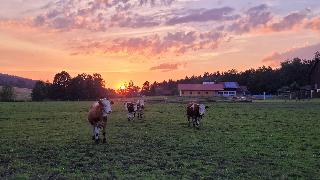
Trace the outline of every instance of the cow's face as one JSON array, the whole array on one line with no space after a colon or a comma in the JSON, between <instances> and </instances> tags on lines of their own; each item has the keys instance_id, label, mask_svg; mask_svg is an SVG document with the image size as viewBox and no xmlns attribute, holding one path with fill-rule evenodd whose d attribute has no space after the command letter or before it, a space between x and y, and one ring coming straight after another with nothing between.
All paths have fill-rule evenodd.
<instances>
[{"instance_id":1,"label":"cow's face","mask_svg":"<svg viewBox=\"0 0 320 180\"><path fill-rule=\"evenodd\" d=\"M106 99L101 99L99 102L99 104L103 106L103 110L105 114L106 112L108 114L112 112L112 109L111 104L112 104L109 100L105 98Z\"/></svg>"},{"instance_id":2,"label":"cow's face","mask_svg":"<svg viewBox=\"0 0 320 180\"><path fill-rule=\"evenodd\" d=\"M128 110L130 112L135 112L136 110L136 105L134 103L130 102L126 102L125 105L126 110Z\"/></svg>"},{"instance_id":3,"label":"cow's face","mask_svg":"<svg viewBox=\"0 0 320 180\"><path fill-rule=\"evenodd\" d=\"M136 112L138 108L138 105L137 104L133 104L134 111Z\"/></svg>"},{"instance_id":4,"label":"cow's face","mask_svg":"<svg viewBox=\"0 0 320 180\"><path fill-rule=\"evenodd\" d=\"M200 104L199 107L199 112L200 116L203 116L205 113L207 107L203 104Z\"/></svg>"}]
</instances>

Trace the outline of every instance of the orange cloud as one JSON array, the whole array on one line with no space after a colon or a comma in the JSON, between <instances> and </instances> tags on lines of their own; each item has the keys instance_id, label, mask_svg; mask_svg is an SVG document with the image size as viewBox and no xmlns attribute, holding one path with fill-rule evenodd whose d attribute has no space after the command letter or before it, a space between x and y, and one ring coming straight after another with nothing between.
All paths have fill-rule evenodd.
<instances>
[{"instance_id":1,"label":"orange cloud","mask_svg":"<svg viewBox=\"0 0 320 180\"><path fill-rule=\"evenodd\" d=\"M320 50L320 44L313 44L315 45L310 45L299 47L292 48L284 52L274 52L268 55L263 58L262 62L267 63L269 63L269 65L275 67L279 66L281 62L283 62L287 60L290 60L294 58L306 59L310 59L313 57L314 53Z\"/></svg>"},{"instance_id":2,"label":"orange cloud","mask_svg":"<svg viewBox=\"0 0 320 180\"><path fill-rule=\"evenodd\" d=\"M84 42L80 41L76 43L73 42L72 50L74 55L79 54L87 54L102 53L110 55L117 55L121 54L128 55L134 55L148 57L153 57L172 56L181 55L189 51L197 51L203 49L213 49L217 48L219 44L225 40L225 34L219 32L209 31L211 32L200 33L193 31L188 32L181 31L173 33L168 33L163 36L157 35L159 34L148 36L127 38L126 37L108 40L85 40Z\"/></svg>"},{"instance_id":3,"label":"orange cloud","mask_svg":"<svg viewBox=\"0 0 320 180\"><path fill-rule=\"evenodd\" d=\"M185 66L184 67L188 64L185 62L183 63L163 63L156 66L150 68L151 71L156 70L161 70L163 72L167 72L171 71L176 70L181 66Z\"/></svg>"},{"instance_id":4,"label":"orange cloud","mask_svg":"<svg viewBox=\"0 0 320 180\"><path fill-rule=\"evenodd\" d=\"M316 17L310 20L310 21L306 23L305 27L314 31L320 31L320 17Z\"/></svg>"}]
</instances>

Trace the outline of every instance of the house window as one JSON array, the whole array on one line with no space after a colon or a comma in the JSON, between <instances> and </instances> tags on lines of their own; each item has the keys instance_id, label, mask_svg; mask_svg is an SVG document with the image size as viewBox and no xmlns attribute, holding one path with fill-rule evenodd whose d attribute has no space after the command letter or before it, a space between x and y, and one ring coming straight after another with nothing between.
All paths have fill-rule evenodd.
<instances>
[{"instance_id":1,"label":"house window","mask_svg":"<svg viewBox=\"0 0 320 180\"><path fill-rule=\"evenodd\" d=\"M184 94L184 91L181 91L182 94Z\"/></svg>"},{"instance_id":2,"label":"house window","mask_svg":"<svg viewBox=\"0 0 320 180\"><path fill-rule=\"evenodd\" d=\"M206 92L206 94L209 94L209 92Z\"/></svg>"},{"instance_id":3,"label":"house window","mask_svg":"<svg viewBox=\"0 0 320 180\"><path fill-rule=\"evenodd\" d=\"M192 94L192 92L189 93Z\"/></svg>"},{"instance_id":4,"label":"house window","mask_svg":"<svg viewBox=\"0 0 320 180\"><path fill-rule=\"evenodd\" d=\"M200 92L197 93L200 94Z\"/></svg>"}]
</instances>

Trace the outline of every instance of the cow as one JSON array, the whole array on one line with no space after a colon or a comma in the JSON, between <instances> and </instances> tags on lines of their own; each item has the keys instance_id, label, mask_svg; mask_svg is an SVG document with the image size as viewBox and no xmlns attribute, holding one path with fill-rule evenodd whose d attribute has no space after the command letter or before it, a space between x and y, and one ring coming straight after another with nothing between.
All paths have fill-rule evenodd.
<instances>
[{"instance_id":1,"label":"cow","mask_svg":"<svg viewBox=\"0 0 320 180\"><path fill-rule=\"evenodd\" d=\"M106 98L102 99L99 100L91 105L88 115L88 121L92 127L92 140L95 140L96 143L99 143L99 135L102 128L103 136L103 143L106 143L106 133L107 117L112 111L111 105L114 104L113 101L111 101Z\"/></svg>"},{"instance_id":2,"label":"cow","mask_svg":"<svg viewBox=\"0 0 320 180\"><path fill-rule=\"evenodd\" d=\"M203 104L192 103L194 102L187 104L187 116L188 126L190 127L192 122L194 128L195 127L199 127L200 123L200 119L201 121L203 117L208 106L206 106Z\"/></svg>"},{"instance_id":3,"label":"cow","mask_svg":"<svg viewBox=\"0 0 320 180\"><path fill-rule=\"evenodd\" d=\"M144 114L144 106L145 108L144 100L140 100L142 99L138 100L137 100L136 104L137 108L137 115L139 119L142 119Z\"/></svg>"},{"instance_id":4,"label":"cow","mask_svg":"<svg viewBox=\"0 0 320 180\"><path fill-rule=\"evenodd\" d=\"M124 104L125 108L128 112L127 116L128 120L129 121L134 120L135 115L137 110L137 105L135 103L131 102L125 102Z\"/></svg>"}]
</instances>

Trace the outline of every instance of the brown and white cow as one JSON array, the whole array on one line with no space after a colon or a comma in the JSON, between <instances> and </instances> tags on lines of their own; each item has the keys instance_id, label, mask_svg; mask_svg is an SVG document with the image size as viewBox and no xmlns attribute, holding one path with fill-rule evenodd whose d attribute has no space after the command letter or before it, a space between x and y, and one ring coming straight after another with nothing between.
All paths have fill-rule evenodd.
<instances>
[{"instance_id":1,"label":"brown and white cow","mask_svg":"<svg viewBox=\"0 0 320 180\"><path fill-rule=\"evenodd\" d=\"M134 120L135 115L137 110L137 105L135 103L131 102L125 102L124 104L125 108L128 112L127 117L128 121Z\"/></svg>"},{"instance_id":2,"label":"brown and white cow","mask_svg":"<svg viewBox=\"0 0 320 180\"><path fill-rule=\"evenodd\" d=\"M188 124L189 128L191 124L192 123L194 127L199 127L200 123L200 122L202 119L208 106L206 106L203 104L192 103L194 102L187 104L187 116Z\"/></svg>"},{"instance_id":3,"label":"brown and white cow","mask_svg":"<svg viewBox=\"0 0 320 180\"><path fill-rule=\"evenodd\" d=\"M102 128L103 136L103 142L106 143L106 133L107 117L112 111L111 105L113 104L113 101L107 100L109 99L103 98L105 99L100 99L99 101L94 103L90 108L88 115L88 120L90 124L92 127L92 139L95 140L96 143L99 143L99 135Z\"/></svg>"},{"instance_id":4,"label":"brown and white cow","mask_svg":"<svg viewBox=\"0 0 320 180\"><path fill-rule=\"evenodd\" d=\"M127 116L128 120L128 121L132 121L136 117L136 113L139 119L143 118L143 114L144 108L145 107L144 100L137 100L136 103L132 102L128 102L124 103L125 107L125 108L128 112Z\"/></svg>"},{"instance_id":5,"label":"brown and white cow","mask_svg":"<svg viewBox=\"0 0 320 180\"><path fill-rule=\"evenodd\" d=\"M144 114L144 106L145 108L144 100L140 100L142 99L138 100L137 100L136 104L137 108L137 115L139 119L142 119Z\"/></svg>"}]
</instances>

